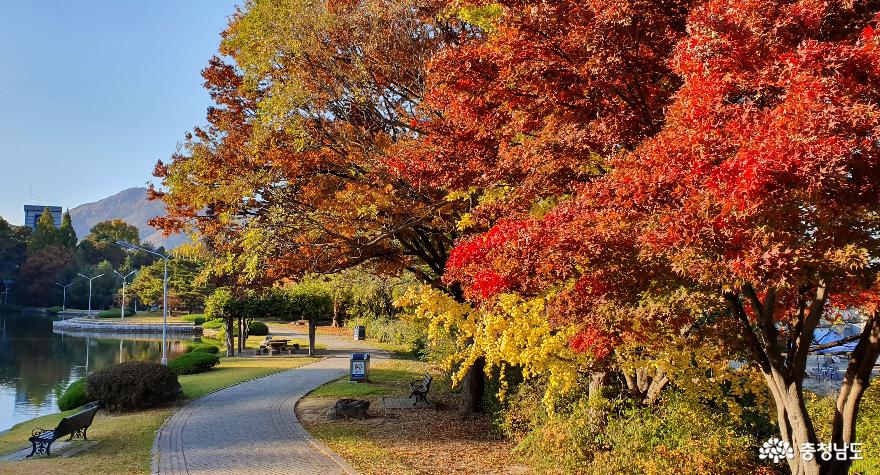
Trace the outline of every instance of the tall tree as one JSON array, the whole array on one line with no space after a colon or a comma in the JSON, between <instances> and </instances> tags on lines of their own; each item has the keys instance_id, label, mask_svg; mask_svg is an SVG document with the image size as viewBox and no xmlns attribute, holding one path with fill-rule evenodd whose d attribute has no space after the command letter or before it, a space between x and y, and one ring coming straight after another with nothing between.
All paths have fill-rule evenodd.
<instances>
[{"instance_id":1,"label":"tall tree","mask_svg":"<svg viewBox=\"0 0 880 475\"><path fill-rule=\"evenodd\" d=\"M213 289L198 278L204 263L195 260L186 258L171 258L168 264L168 283L169 309L180 308L190 310L203 307L205 299ZM152 305L162 305L163 301L164 266L164 260L157 260L151 264L141 268L129 287L132 294L137 296L140 301Z\"/></svg>"},{"instance_id":2,"label":"tall tree","mask_svg":"<svg viewBox=\"0 0 880 475\"><path fill-rule=\"evenodd\" d=\"M407 268L438 284L455 230L448 225L454 207L440 190L416 187L389 174L384 161L400 144L417 135L425 60L447 39L446 25L436 19L439 7L430 1L368 2L278 2L269 0L249 2L246 9L231 22L220 51L235 61L237 68L214 59L204 73L206 84L219 107L209 110L210 129L196 129L181 155L155 169L167 189L153 194L164 199L169 213L155 222L170 232L184 228L198 231L215 246L229 246L240 259L238 266L256 266L247 276L285 277L312 271L329 272L374 260L387 268Z\"/></svg>"},{"instance_id":3,"label":"tall tree","mask_svg":"<svg viewBox=\"0 0 880 475\"><path fill-rule=\"evenodd\" d=\"M59 228L60 240L61 245L72 249L76 247L78 240L77 236L72 224L72 219L68 210L63 216L61 227Z\"/></svg>"},{"instance_id":4,"label":"tall tree","mask_svg":"<svg viewBox=\"0 0 880 475\"><path fill-rule=\"evenodd\" d=\"M26 259L26 253L31 234L30 228L24 226L20 227L10 225L7 221L0 217L0 280L15 280L18 274L20 267Z\"/></svg>"},{"instance_id":5,"label":"tall tree","mask_svg":"<svg viewBox=\"0 0 880 475\"><path fill-rule=\"evenodd\" d=\"M388 164L422 133L421 125L434 110L421 108L426 62L439 49L475 30L440 14L446 2L436 0L370 0L357 2L252 0L231 21L220 50L232 65L215 58L203 73L208 89L217 105L208 112L209 127L196 129L169 164L159 162L154 173L163 180L164 190L152 190L153 197L164 199L168 215L153 221L167 232L196 231L217 259L218 274L235 275L239 284L260 285L313 272L328 273L363 264L391 274L406 268L425 281L459 295L455 286L448 288L439 280L458 230L454 227L463 201L450 199L443 190L406 180Z\"/></svg>"},{"instance_id":6,"label":"tall tree","mask_svg":"<svg viewBox=\"0 0 880 475\"><path fill-rule=\"evenodd\" d=\"M57 246L61 245L61 235L59 231L55 226L54 219L48 208L45 208L37 221L32 238L29 245L28 252L32 254L49 247Z\"/></svg>"},{"instance_id":7,"label":"tall tree","mask_svg":"<svg viewBox=\"0 0 880 475\"><path fill-rule=\"evenodd\" d=\"M128 253L116 243L120 241L141 245L139 238L139 231L137 227L129 224L122 220L109 220L100 222L93 226L88 235L77 245L77 254L82 265L95 265L104 261L109 261L114 268L119 268L128 257Z\"/></svg>"},{"instance_id":8,"label":"tall tree","mask_svg":"<svg viewBox=\"0 0 880 475\"><path fill-rule=\"evenodd\" d=\"M633 299L676 294L666 287L673 282L721 321L725 330L702 342L720 346L737 340L747 345L750 363L762 374L772 394L782 438L791 444L796 455L788 461L793 474L846 473L851 461L801 458L802 444L817 444L816 432L806 408L802 390L807 358L817 325L839 309L860 309L866 317L839 394L831 442L841 445L855 442L858 406L880 352L880 315L877 310L880 195L880 111L877 106L880 93L880 38L874 33L880 9L875 2L852 3L711 0L690 8L686 36L679 38L669 62L680 82L657 130L607 157L609 173L585 185L573 187L572 197L533 217L510 211L487 234L464 241L452 254L450 278L462 281L472 298L489 302L506 291L534 295L562 289L552 301L557 324L573 323L581 328L569 345L601 356L628 339L646 341L645 326L659 323L650 303ZM705 312L671 312L669 322L676 328L705 316Z\"/></svg>"}]
</instances>

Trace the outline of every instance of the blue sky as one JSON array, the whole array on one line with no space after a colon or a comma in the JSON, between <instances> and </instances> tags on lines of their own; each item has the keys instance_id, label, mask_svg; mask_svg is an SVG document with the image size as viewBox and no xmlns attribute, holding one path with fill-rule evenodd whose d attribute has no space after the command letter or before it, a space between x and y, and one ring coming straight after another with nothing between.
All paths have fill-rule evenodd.
<instances>
[{"instance_id":1,"label":"blue sky","mask_svg":"<svg viewBox=\"0 0 880 475\"><path fill-rule=\"evenodd\" d=\"M151 170L158 159L167 159L190 128L203 124L209 98L202 86L201 70L217 49L220 34L237 2L233 0L0 0L0 215L15 225L23 222L23 204L59 205L66 208L97 200L133 186L143 186L152 179Z\"/></svg>"}]
</instances>

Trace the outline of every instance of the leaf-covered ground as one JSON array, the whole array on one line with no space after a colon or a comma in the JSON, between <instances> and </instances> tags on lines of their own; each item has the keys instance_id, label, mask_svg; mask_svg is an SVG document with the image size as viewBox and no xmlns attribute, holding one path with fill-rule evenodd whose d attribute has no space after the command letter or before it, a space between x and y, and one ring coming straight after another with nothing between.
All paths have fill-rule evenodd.
<instances>
[{"instance_id":1,"label":"leaf-covered ground","mask_svg":"<svg viewBox=\"0 0 880 475\"><path fill-rule=\"evenodd\" d=\"M428 368L427 363L397 360L373 364L370 374L370 384L348 383L345 378L322 386L300 402L297 408L298 416L309 431L353 465L360 473L397 475L410 474L516 474L531 473L529 467L517 461L512 453L513 443L497 436L487 415L460 415L455 408L455 397L450 390L449 382L437 372L429 398L438 405L438 410L428 409L382 411L378 405L378 397L385 395L405 396L409 395L408 381L418 379ZM326 410L340 398L357 398L370 400L371 405L368 419L348 421L326 421Z\"/></svg>"}]
</instances>

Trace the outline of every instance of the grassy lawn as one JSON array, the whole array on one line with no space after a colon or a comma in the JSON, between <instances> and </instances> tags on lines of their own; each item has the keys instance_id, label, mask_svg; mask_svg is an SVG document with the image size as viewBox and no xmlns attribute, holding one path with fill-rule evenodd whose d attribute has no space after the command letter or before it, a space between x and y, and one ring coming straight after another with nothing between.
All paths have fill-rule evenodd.
<instances>
[{"instance_id":1,"label":"grassy lawn","mask_svg":"<svg viewBox=\"0 0 880 475\"><path fill-rule=\"evenodd\" d=\"M185 398L190 399L195 399L215 390L240 382L265 376L283 370L297 367L317 361L319 359L306 357L288 358L247 358L233 357L231 358L221 358L220 363L214 370L207 373L180 376L179 380L184 390Z\"/></svg>"},{"instance_id":2,"label":"grassy lawn","mask_svg":"<svg viewBox=\"0 0 880 475\"><path fill-rule=\"evenodd\" d=\"M135 413L118 415L99 411L89 432L90 439L97 440L99 444L71 458L43 458L14 462L0 462L0 474L36 473L47 474L92 474L99 473L103 475L148 473L150 464L152 444L157 430L173 411L173 406ZM179 377L186 398L185 402L226 386L317 361L313 358L222 358L217 368L207 373ZM0 454L6 454L27 446L27 439L35 427L53 428L61 418L77 411L68 411L24 422L0 434Z\"/></svg>"},{"instance_id":3,"label":"grassy lawn","mask_svg":"<svg viewBox=\"0 0 880 475\"><path fill-rule=\"evenodd\" d=\"M362 474L412 474L531 473L531 468L517 462L511 454L513 442L496 437L490 418L485 415L464 415L457 413L456 396L452 393L448 379L424 362L411 360L393 360L374 363L369 372L370 383L350 383L344 378L329 383L315 390L300 402L296 411L307 430L344 458ZM378 397L385 395L405 397L409 394L409 381L421 378L426 370L435 377L428 399L437 404L437 409L396 410L386 411L379 408ZM340 398L354 398L370 400L369 418L362 420L340 421L326 421L326 409Z\"/></svg>"},{"instance_id":4,"label":"grassy lawn","mask_svg":"<svg viewBox=\"0 0 880 475\"><path fill-rule=\"evenodd\" d=\"M428 365L414 361L401 361L395 360L371 365L368 383L352 383L345 377L322 386L309 394L310 397L357 398L369 398L369 396L408 395L410 390L408 383L412 380L421 379ZM442 385L443 381L437 381L436 385Z\"/></svg>"}]
</instances>

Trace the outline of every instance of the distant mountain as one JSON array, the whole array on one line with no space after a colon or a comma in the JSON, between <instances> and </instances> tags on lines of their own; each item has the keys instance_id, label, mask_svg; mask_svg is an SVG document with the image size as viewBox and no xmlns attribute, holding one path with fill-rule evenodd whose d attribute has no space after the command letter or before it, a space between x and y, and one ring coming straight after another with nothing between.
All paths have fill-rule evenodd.
<instances>
[{"instance_id":1,"label":"distant mountain","mask_svg":"<svg viewBox=\"0 0 880 475\"><path fill-rule=\"evenodd\" d=\"M178 246L187 241L186 235L173 235L167 238L163 237L161 232L146 224L150 219L165 214L164 202L147 200L147 189L143 187L135 187L123 191L112 196L93 203L82 204L70 210L73 225L77 235L81 239L88 235L91 228L99 222L116 219L120 219L139 228L141 240L170 249Z\"/></svg>"}]
</instances>

